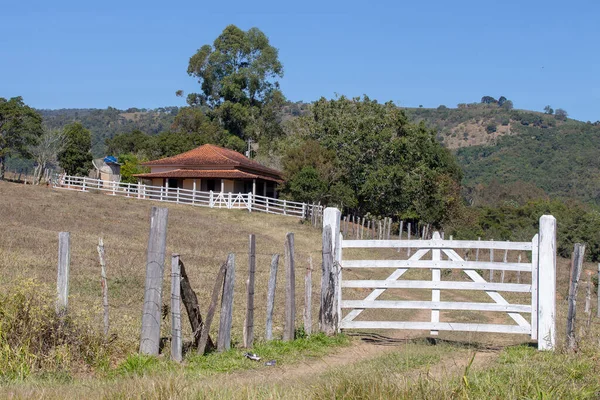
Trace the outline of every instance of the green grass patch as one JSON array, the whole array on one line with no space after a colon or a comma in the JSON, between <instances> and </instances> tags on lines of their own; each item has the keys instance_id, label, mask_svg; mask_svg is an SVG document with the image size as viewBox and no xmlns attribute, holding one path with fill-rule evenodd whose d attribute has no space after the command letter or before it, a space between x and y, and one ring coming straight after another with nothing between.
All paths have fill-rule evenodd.
<instances>
[{"instance_id":1,"label":"green grass patch","mask_svg":"<svg viewBox=\"0 0 600 400\"><path fill-rule=\"evenodd\" d=\"M319 333L308 337L304 337L291 341L282 341L276 340L258 343L251 351L261 357L261 361L254 361L242 356L248 350L242 349L234 349L221 353L211 353L205 356L191 355L185 358L186 368L194 372L201 371L209 374L251 369L263 367L265 362L275 360L277 365L293 363L301 359L323 356L331 352L332 348L350 345L350 338L344 335L338 335L331 337Z\"/></svg>"},{"instance_id":2,"label":"green grass patch","mask_svg":"<svg viewBox=\"0 0 600 400\"><path fill-rule=\"evenodd\" d=\"M597 354L587 353L570 354L555 352L540 352L533 348L524 346L510 347L502 352L495 367L485 370L475 371L465 376L459 388L455 387L454 390L467 398L502 398L553 399L558 398L581 399L596 399L600 397L600 381L598 377L600 370L600 365Z\"/></svg>"}]
</instances>

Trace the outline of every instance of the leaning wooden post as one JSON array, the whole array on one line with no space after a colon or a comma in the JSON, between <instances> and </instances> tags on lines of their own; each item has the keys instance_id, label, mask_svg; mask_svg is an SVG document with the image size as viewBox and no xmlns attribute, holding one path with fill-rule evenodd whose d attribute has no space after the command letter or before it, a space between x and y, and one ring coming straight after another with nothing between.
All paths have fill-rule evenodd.
<instances>
[{"instance_id":1,"label":"leaning wooden post","mask_svg":"<svg viewBox=\"0 0 600 400\"><path fill-rule=\"evenodd\" d=\"M178 362L182 362L182 345L181 322L181 315L180 302L181 298L180 293L180 271L179 254L173 254L171 260L171 323L172 327L171 348L171 360Z\"/></svg>"},{"instance_id":2,"label":"leaning wooden post","mask_svg":"<svg viewBox=\"0 0 600 400\"><path fill-rule=\"evenodd\" d=\"M539 287L538 292L538 349L543 350L554 350L556 342L556 219L550 215L544 215L540 218L539 231L539 258L538 283Z\"/></svg>"},{"instance_id":3,"label":"leaning wooden post","mask_svg":"<svg viewBox=\"0 0 600 400\"><path fill-rule=\"evenodd\" d=\"M286 285L285 314L283 338L284 341L294 340L295 336L295 272L294 251L294 233L287 233L285 244L285 267Z\"/></svg>"},{"instance_id":4,"label":"leaning wooden post","mask_svg":"<svg viewBox=\"0 0 600 400\"><path fill-rule=\"evenodd\" d=\"M246 281L247 295L247 304L246 315L243 332L243 343L244 347L249 348L253 346L254 334L254 298L255 276L256 261L255 246L255 234L249 234L249 271L248 280Z\"/></svg>"},{"instance_id":5,"label":"leaning wooden post","mask_svg":"<svg viewBox=\"0 0 600 400\"><path fill-rule=\"evenodd\" d=\"M211 302L208 311L206 315L206 319L201 332L200 339L198 343L198 354L203 355L205 352L207 345L211 342L209 335L210 329L216 308L217 308L218 296L222 292L223 286L224 277L226 272L227 266L227 261L220 268L216 279L211 297Z\"/></svg>"},{"instance_id":6,"label":"leaning wooden post","mask_svg":"<svg viewBox=\"0 0 600 400\"><path fill-rule=\"evenodd\" d=\"M307 336L312 334L312 270L313 266L311 257L309 257L308 262L309 264L306 270L305 281L305 303L303 316L304 322L304 330Z\"/></svg>"},{"instance_id":7,"label":"leaning wooden post","mask_svg":"<svg viewBox=\"0 0 600 400\"><path fill-rule=\"evenodd\" d=\"M59 235L58 258L57 292L56 312L60 317L66 315L68 306L69 283L70 263L70 232L60 232Z\"/></svg>"},{"instance_id":8,"label":"leaning wooden post","mask_svg":"<svg viewBox=\"0 0 600 400\"><path fill-rule=\"evenodd\" d=\"M571 350L575 350L577 344L576 341L575 331L576 315L576 308L578 287L583 261L585 249L585 245L576 243L572 254L571 263L571 271L569 288L568 303L567 328L566 331L567 349Z\"/></svg>"},{"instance_id":9,"label":"leaning wooden post","mask_svg":"<svg viewBox=\"0 0 600 400\"><path fill-rule=\"evenodd\" d=\"M223 284L223 292L221 302L221 306L220 321L217 344L217 351L221 352L230 349L231 341L231 328L232 322L233 302L235 275L235 254L229 253L227 261L227 267Z\"/></svg>"},{"instance_id":10,"label":"leaning wooden post","mask_svg":"<svg viewBox=\"0 0 600 400\"><path fill-rule=\"evenodd\" d=\"M160 337L161 307L162 309L162 287L164 270L167 230L168 209L164 208L152 207L150 219L150 231L147 252L146 275L140 345L140 353L150 355L158 355L159 351Z\"/></svg>"},{"instance_id":11,"label":"leaning wooden post","mask_svg":"<svg viewBox=\"0 0 600 400\"><path fill-rule=\"evenodd\" d=\"M265 336L266 340L272 340L272 321L273 315L276 285L277 272L279 259L279 254L274 254L271 261L269 278L268 285L266 319Z\"/></svg>"},{"instance_id":12,"label":"leaning wooden post","mask_svg":"<svg viewBox=\"0 0 600 400\"><path fill-rule=\"evenodd\" d=\"M321 285L321 330L327 334L331 335L339 332L341 320L341 247L342 236L339 232L340 216L340 211L335 208L326 208L323 223L323 271Z\"/></svg>"},{"instance_id":13,"label":"leaning wooden post","mask_svg":"<svg viewBox=\"0 0 600 400\"><path fill-rule=\"evenodd\" d=\"M103 312L104 332L105 338L108 334L109 328L109 311L108 296L107 277L106 272L105 251L103 242L103 238L99 238L99 243L97 247L101 269L101 283L103 303Z\"/></svg>"}]
</instances>

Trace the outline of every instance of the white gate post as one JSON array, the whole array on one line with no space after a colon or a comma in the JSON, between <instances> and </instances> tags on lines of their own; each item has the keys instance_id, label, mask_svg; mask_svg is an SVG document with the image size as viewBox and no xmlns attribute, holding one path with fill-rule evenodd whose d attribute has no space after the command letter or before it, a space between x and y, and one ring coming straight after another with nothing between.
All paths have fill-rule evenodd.
<instances>
[{"instance_id":1,"label":"white gate post","mask_svg":"<svg viewBox=\"0 0 600 400\"><path fill-rule=\"evenodd\" d=\"M341 308L341 294L342 270L341 266L342 256L342 247L341 249L342 237L340 232L341 216L341 212L337 208L329 207L324 210L323 227L328 225L331 226L332 240L332 250L334 261L333 271L335 271L334 275L337 276L334 292L334 300L333 304L336 311L338 320L337 327L337 333L340 333L340 328L342 315Z\"/></svg>"},{"instance_id":2,"label":"white gate post","mask_svg":"<svg viewBox=\"0 0 600 400\"><path fill-rule=\"evenodd\" d=\"M556 229L556 219L551 215L543 215L540 219L539 230L538 297L538 350L552 350L555 348L556 336Z\"/></svg>"}]
</instances>

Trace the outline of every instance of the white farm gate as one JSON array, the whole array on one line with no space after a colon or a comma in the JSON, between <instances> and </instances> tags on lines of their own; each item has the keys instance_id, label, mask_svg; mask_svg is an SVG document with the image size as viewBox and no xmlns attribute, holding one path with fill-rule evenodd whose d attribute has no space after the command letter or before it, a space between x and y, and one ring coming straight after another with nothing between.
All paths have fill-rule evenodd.
<instances>
[{"instance_id":1,"label":"white farm gate","mask_svg":"<svg viewBox=\"0 0 600 400\"><path fill-rule=\"evenodd\" d=\"M541 216L539 232L528 242L443 240L436 231L431 240L344 240L340 232L340 211L334 208L326 208L324 216L324 241L332 240L330 244L324 243L324 270L323 287L331 286L331 330L338 332L343 329L398 329L429 330L432 335L437 335L439 331L490 332L496 333L525 334L538 341L538 349L553 349L555 344L556 220L552 215ZM506 312L513 324L451 321L448 313L443 315L445 320L440 320L440 312L451 311ZM385 320L369 320L359 316L368 309L415 310L426 310L427 321ZM404 252L388 252L387 259L346 259L342 255L344 249L386 249L411 248L412 255L406 259L399 259ZM479 271L500 271L510 271L530 277L526 283L487 282ZM391 299L392 293L384 300L378 299L389 289L403 289L402 295L411 289L431 290L431 300L415 299L405 300ZM467 291L479 291L486 294L487 302L442 301L441 292L463 294ZM503 261L493 262L493 250L504 252L513 251L527 252L530 262L507 262L506 255ZM491 261L467 261L459 252L485 250L491 255ZM401 279L408 270L430 270L427 280ZM378 275L386 269L392 272L383 279L365 279L365 271L374 271L369 275ZM520 293L521 304L514 304L509 302L504 292ZM326 260L325 249L329 245L333 263L328 274L326 270ZM463 280L454 273L451 280L442 280L442 271L446 272L460 270ZM346 275L359 276L364 279L347 279ZM375 252L362 250L361 256ZM350 297L348 291L354 291Z\"/></svg>"}]
</instances>

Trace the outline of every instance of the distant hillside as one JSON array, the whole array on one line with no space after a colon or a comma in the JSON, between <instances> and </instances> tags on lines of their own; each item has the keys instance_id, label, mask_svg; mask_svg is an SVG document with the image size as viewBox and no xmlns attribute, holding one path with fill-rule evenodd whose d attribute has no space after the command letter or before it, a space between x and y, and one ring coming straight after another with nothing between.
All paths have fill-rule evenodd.
<instances>
[{"instance_id":1,"label":"distant hillside","mask_svg":"<svg viewBox=\"0 0 600 400\"><path fill-rule=\"evenodd\" d=\"M417 108L404 108L408 118L413 122L423 121L427 126L438 131L438 139L448 147L455 150L459 161L464 171L463 183L468 189L483 185L522 182L531 184L541 189L551 196L575 199L600 205L600 123L591 124L534 111L512 109L496 104L471 103L461 104L456 108L441 106L435 109ZM39 110L49 128L61 128L72 121L79 121L93 133L93 152L95 156L105 155L105 140L117 134L138 129L151 135L169 130L179 109L175 107L167 107L151 110L132 108L123 111L110 107L106 109L81 109ZM288 102L283 109L281 119L285 121L295 118L308 112L310 104L301 102Z\"/></svg>"},{"instance_id":2,"label":"distant hillside","mask_svg":"<svg viewBox=\"0 0 600 400\"><path fill-rule=\"evenodd\" d=\"M578 121L566 119L559 119L555 116L534 111L511 109L493 104L472 103L470 104L459 104L458 108L448 108L442 105L436 109L416 108L405 108L405 112L411 121L416 122L424 121L426 125L437 130L439 139L449 148L454 149L472 146L494 144L499 137L507 135L517 135L526 132L525 127L534 127L543 130L556 127L560 129L565 125L584 124Z\"/></svg>"},{"instance_id":3,"label":"distant hillside","mask_svg":"<svg viewBox=\"0 0 600 400\"><path fill-rule=\"evenodd\" d=\"M561 126L544 129L529 126L520 128L521 134L500 138L495 146L477 146L459 149L456 154L464 172L463 184L471 187L478 184L525 182L529 182L542 189L550 196L564 198L571 198L600 205L600 127L583 123L569 123Z\"/></svg>"},{"instance_id":4,"label":"distant hillside","mask_svg":"<svg viewBox=\"0 0 600 400\"><path fill-rule=\"evenodd\" d=\"M164 131L169 130L178 111L178 107L167 107L149 110L133 108L125 110L120 110L110 107L106 109L70 109L48 110L38 110L43 118L45 126L52 129L61 129L66 125L75 121L79 122L92 133L92 151L95 156L103 156L105 152L105 139L110 138L119 133L130 132L137 129L149 134L157 134Z\"/></svg>"}]
</instances>

